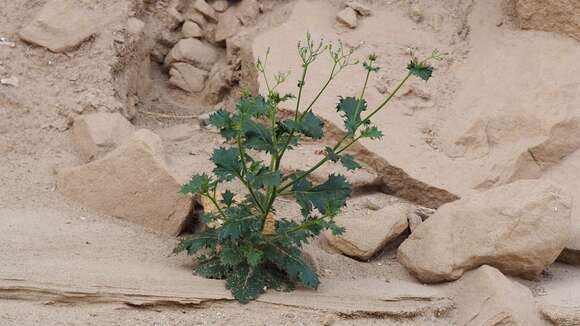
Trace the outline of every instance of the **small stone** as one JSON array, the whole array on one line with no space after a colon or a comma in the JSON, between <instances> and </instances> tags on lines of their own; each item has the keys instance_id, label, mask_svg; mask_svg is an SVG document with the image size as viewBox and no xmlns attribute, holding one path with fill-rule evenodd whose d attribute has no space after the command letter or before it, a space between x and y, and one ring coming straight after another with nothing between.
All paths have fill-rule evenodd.
<instances>
[{"instance_id":1,"label":"small stone","mask_svg":"<svg viewBox=\"0 0 580 326\"><path fill-rule=\"evenodd\" d=\"M195 5L194 3L194 8L202 14L211 21L215 23L217 22L217 18L216 13L213 7L212 7L204 0L196 0Z\"/></svg>"},{"instance_id":2,"label":"small stone","mask_svg":"<svg viewBox=\"0 0 580 326\"><path fill-rule=\"evenodd\" d=\"M212 104L216 104L222 101L222 100L225 95L229 90L231 85L230 82L232 78L233 74L231 67L227 66L222 66L216 65L212 70L209 78L206 85L205 94L205 98L208 103Z\"/></svg>"},{"instance_id":3,"label":"small stone","mask_svg":"<svg viewBox=\"0 0 580 326\"><path fill-rule=\"evenodd\" d=\"M207 79L208 73L189 64L185 63L174 63L170 71L170 75L169 84L176 87L188 92L199 92L203 90L205 85L205 80Z\"/></svg>"},{"instance_id":4,"label":"small stone","mask_svg":"<svg viewBox=\"0 0 580 326\"><path fill-rule=\"evenodd\" d=\"M19 87L19 79L16 77L8 77L10 78L6 78L0 79L0 84L8 86L17 87Z\"/></svg>"},{"instance_id":5,"label":"small stone","mask_svg":"<svg viewBox=\"0 0 580 326\"><path fill-rule=\"evenodd\" d=\"M211 45L195 38L181 39L173 48L165 59L165 64L170 65L175 62L184 62L189 63L203 70L210 70L213 65L218 59L218 51Z\"/></svg>"},{"instance_id":6,"label":"small stone","mask_svg":"<svg viewBox=\"0 0 580 326\"><path fill-rule=\"evenodd\" d=\"M255 0L243 0L236 8L236 15L242 24L247 26L254 24L257 17L259 13L260 8L259 3Z\"/></svg>"},{"instance_id":7,"label":"small stone","mask_svg":"<svg viewBox=\"0 0 580 326\"><path fill-rule=\"evenodd\" d=\"M356 11L359 15L363 16L367 16L371 15L371 9L357 1L347 1L345 4L346 6L351 8Z\"/></svg>"},{"instance_id":8,"label":"small stone","mask_svg":"<svg viewBox=\"0 0 580 326\"><path fill-rule=\"evenodd\" d=\"M137 18L132 17L128 19L127 24L127 31L130 35L134 35L137 36L142 34L144 30L145 26L145 23Z\"/></svg>"},{"instance_id":9,"label":"small stone","mask_svg":"<svg viewBox=\"0 0 580 326\"><path fill-rule=\"evenodd\" d=\"M77 116L74 120L73 125L72 136L80 157L83 161L87 162L101 156L114 149L127 140L133 134L135 129L133 125L119 113L93 113Z\"/></svg>"},{"instance_id":10,"label":"small stone","mask_svg":"<svg viewBox=\"0 0 580 326\"><path fill-rule=\"evenodd\" d=\"M232 10L229 10L219 15L219 19L215 31L215 41L220 42L230 38L236 35L239 31L241 27L241 23Z\"/></svg>"},{"instance_id":11,"label":"small stone","mask_svg":"<svg viewBox=\"0 0 580 326\"><path fill-rule=\"evenodd\" d=\"M381 205L375 201L370 198L367 198L365 202L365 206L369 209L375 211L380 210L382 207L382 205Z\"/></svg>"},{"instance_id":12,"label":"small stone","mask_svg":"<svg viewBox=\"0 0 580 326\"><path fill-rule=\"evenodd\" d=\"M420 7L416 5L413 5L411 8L409 15L412 20L416 23L419 23L423 21L424 17L422 11Z\"/></svg>"},{"instance_id":13,"label":"small stone","mask_svg":"<svg viewBox=\"0 0 580 326\"><path fill-rule=\"evenodd\" d=\"M184 38L198 38L203 36L203 32L201 28L200 28L198 24L192 21L187 21L183 24L182 29L182 34Z\"/></svg>"},{"instance_id":14,"label":"small stone","mask_svg":"<svg viewBox=\"0 0 580 326\"><path fill-rule=\"evenodd\" d=\"M217 0L212 3L212 7L213 7L215 11L219 12L223 12L227 10L229 7L229 1L225 0Z\"/></svg>"},{"instance_id":15,"label":"small stone","mask_svg":"<svg viewBox=\"0 0 580 326\"><path fill-rule=\"evenodd\" d=\"M324 232L324 237L328 240L328 244L347 256L366 261L373 257L389 243L403 233L408 228L408 220L407 215L412 206L405 203L397 203L386 207L365 216L361 214L355 217L338 216L334 219L338 225L345 227L345 233L339 236L332 235L330 231Z\"/></svg>"},{"instance_id":16,"label":"small stone","mask_svg":"<svg viewBox=\"0 0 580 326\"><path fill-rule=\"evenodd\" d=\"M524 286L508 279L498 270L490 266L484 265L475 270L468 273L460 280L454 284L456 296L457 310L457 325L534 325L544 325L530 290Z\"/></svg>"},{"instance_id":17,"label":"small stone","mask_svg":"<svg viewBox=\"0 0 580 326\"><path fill-rule=\"evenodd\" d=\"M44 5L31 22L22 29L19 33L19 37L23 40L27 42L47 48L53 52L63 52L71 50L95 34L99 25L97 15L81 6L79 2L75 0L51 0Z\"/></svg>"},{"instance_id":18,"label":"small stone","mask_svg":"<svg viewBox=\"0 0 580 326\"><path fill-rule=\"evenodd\" d=\"M357 16L355 10L349 7L348 7L340 11L337 15L337 21L348 27L352 29L356 28L358 24L357 20Z\"/></svg>"}]
</instances>

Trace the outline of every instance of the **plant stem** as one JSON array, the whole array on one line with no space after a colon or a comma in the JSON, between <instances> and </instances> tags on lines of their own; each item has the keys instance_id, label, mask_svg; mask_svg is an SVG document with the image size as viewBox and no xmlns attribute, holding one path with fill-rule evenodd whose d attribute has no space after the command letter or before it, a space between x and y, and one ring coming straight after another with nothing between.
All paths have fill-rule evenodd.
<instances>
[{"instance_id":1,"label":"plant stem","mask_svg":"<svg viewBox=\"0 0 580 326\"><path fill-rule=\"evenodd\" d=\"M247 175L247 171L246 162L245 152L242 145L241 136L241 132L239 132L237 136L237 140L238 150L240 154L240 158L242 162L242 168L243 176L241 175L237 175L240 180L246 187L249 191L255 203L262 212L264 213L265 211L260 202L257 198L252 188L245 179L246 178L243 177Z\"/></svg>"},{"instance_id":2,"label":"plant stem","mask_svg":"<svg viewBox=\"0 0 580 326\"><path fill-rule=\"evenodd\" d=\"M215 194L214 196L210 196L208 192L207 194L203 194L201 195L205 196L210 199L210 200L216 208L224 220L226 219L226 215L225 214L217 202L216 198L215 200Z\"/></svg>"}]
</instances>

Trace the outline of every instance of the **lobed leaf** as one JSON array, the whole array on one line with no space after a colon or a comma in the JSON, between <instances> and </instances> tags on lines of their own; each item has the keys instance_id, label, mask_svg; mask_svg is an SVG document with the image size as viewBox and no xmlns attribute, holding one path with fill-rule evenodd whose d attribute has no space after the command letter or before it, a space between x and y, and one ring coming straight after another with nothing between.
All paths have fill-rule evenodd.
<instances>
[{"instance_id":1,"label":"lobed leaf","mask_svg":"<svg viewBox=\"0 0 580 326\"><path fill-rule=\"evenodd\" d=\"M220 181L229 181L233 180L236 176L241 175L242 171L242 164L239 153L235 148L229 148L227 149L222 147L215 150L214 151L211 158L215 165L216 166L213 171Z\"/></svg>"},{"instance_id":2,"label":"lobed leaf","mask_svg":"<svg viewBox=\"0 0 580 326\"><path fill-rule=\"evenodd\" d=\"M341 97L337 106L337 111L342 113L342 116L344 120L345 126L349 134L354 135L356 131L362 120L361 115L362 112L366 111L367 107L367 102L363 99L357 99L353 97Z\"/></svg>"}]
</instances>

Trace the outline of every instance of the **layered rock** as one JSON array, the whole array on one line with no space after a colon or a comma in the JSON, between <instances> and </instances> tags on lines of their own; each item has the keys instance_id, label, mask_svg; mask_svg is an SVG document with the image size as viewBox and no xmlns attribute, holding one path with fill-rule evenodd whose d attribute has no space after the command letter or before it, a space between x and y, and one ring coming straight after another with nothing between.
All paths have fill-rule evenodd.
<instances>
[{"instance_id":1,"label":"layered rock","mask_svg":"<svg viewBox=\"0 0 580 326\"><path fill-rule=\"evenodd\" d=\"M157 135L147 130L139 130L125 143L102 158L81 166L63 169L58 174L57 187L61 193L85 206L118 218L142 225L154 231L168 235L175 236L181 231L191 210L191 198L179 193L180 185L173 176L169 173L164 161L161 140Z\"/></svg>"},{"instance_id":2,"label":"layered rock","mask_svg":"<svg viewBox=\"0 0 580 326\"><path fill-rule=\"evenodd\" d=\"M507 274L532 278L540 273L557 258L569 240L571 200L561 189L547 182L531 180L521 180L508 185L495 188L484 192L474 193L439 208L436 213L418 227L412 235L399 247L398 258L411 274L424 282L438 282L459 279L465 271L487 264L495 267Z\"/></svg>"},{"instance_id":3,"label":"layered rock","mask_svg":"<svg viewBox=\"0 0 580 326\"><path fill-rule=\"evenodd\" d=\"M515 11L518 22L521 28L557 32L568 35L580 41L580 2L573 0L515 0Z\"/></svg>"}]
</instances>

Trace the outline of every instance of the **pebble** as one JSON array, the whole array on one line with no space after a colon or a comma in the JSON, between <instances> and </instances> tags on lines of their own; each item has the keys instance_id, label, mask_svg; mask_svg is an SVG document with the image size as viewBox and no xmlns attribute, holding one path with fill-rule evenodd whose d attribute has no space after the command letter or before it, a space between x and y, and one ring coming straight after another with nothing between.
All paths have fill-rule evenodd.
<instances>
[{"instance_id":1,"label":"pebble","mask_svg":"<svg viewBox=\"0 0 580 326\"><path fill-rule=\"evenodd\" d=\"M19 79L16 77L8 77L10 78L6 78L0 79L0 84L9 86L18 87L19 87Z\"/></svg>"}]
</instances>

